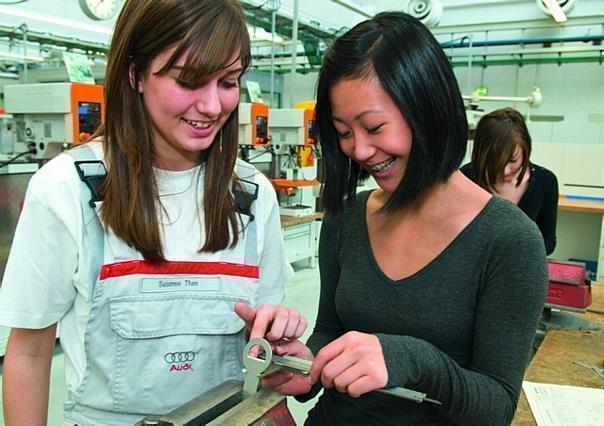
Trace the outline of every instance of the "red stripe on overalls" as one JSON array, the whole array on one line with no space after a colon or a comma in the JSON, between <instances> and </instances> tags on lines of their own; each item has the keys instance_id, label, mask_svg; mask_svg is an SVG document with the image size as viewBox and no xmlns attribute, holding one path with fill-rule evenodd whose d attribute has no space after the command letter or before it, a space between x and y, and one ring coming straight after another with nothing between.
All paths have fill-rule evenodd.
<instances>
[{"instance_id":1,"label":"red stripe on overalls","mask_svg":"<svg viewBox=\"0 0 604 426\"><path fill-rule=\"evenodd\" d=\"M138 274L161 275L225 275L257 279L259 278L259 267L250 265L230 263L226 262L186 262L182 261L150 262L143 260L129 261L103 265L100 272L100 279L114 278L124 276Z\"/></svg>"}]
</instances>

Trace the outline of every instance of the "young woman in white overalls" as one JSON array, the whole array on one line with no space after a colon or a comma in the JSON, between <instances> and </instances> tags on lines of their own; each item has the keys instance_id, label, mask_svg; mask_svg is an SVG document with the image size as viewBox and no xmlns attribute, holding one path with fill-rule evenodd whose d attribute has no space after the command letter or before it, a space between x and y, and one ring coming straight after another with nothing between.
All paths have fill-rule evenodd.
<instances>
[{"instance_id":1,"label":"young woman in white overalls","mask_svg":"<svg viewBox=\"0 0 604 426\"><path fill-rule=\"evenodd\" d=\"M50 367L57 327L64 355L68 400L65 404L65 424L93 425L132 424L147 416L160 416L229 379L242 379L242 354L248 328L252 336L275 340L300 337L307 323L296 311L276 305L283 299L283 284L292 272L284 257L276 195L269 181L252 166L237 160L239 81L250 62L249 38L240 5L232 0L127 0L117 21L110 48L105 85L106 120L95 141L62 154L50 161L31 179L0 292L0 323L13 327L5 356L3 384L5 424L46 424Z\"/></svg>"}]
</instances>

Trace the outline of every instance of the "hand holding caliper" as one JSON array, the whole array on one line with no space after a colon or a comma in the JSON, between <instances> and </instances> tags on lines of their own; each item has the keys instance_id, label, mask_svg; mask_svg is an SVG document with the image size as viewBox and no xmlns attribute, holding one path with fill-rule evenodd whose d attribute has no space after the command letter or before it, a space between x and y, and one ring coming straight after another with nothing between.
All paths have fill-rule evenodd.
<instances>
[{"instance_id":1,"label":"hand holding caliper","mask_svg":"<svg viewBox=\"0 0 604 426\"><path fill-rule=\"evenodd\" d=\"M260 380L263 375L269 375L276 371L276 369L281 368L290 371L295 374L306 377L311 374L313 361L288 355L280 356L274 354L269 343L263 339L257 338L249 341L244 350L244 365L246 368L246 376L244 384L244 397L250 396L257 391ZM434 404L441 405L441 402L430 398L424 393L401 387L397 386L378 389L375 391L385 394L409 400L418 403L426 401ZM259 357L250 356L250 350L256 346L260 346L264 351ZM309 391L311 383L307 381ZM277 390L279 386L271 386Z\"/></svg>"}]
</instances>

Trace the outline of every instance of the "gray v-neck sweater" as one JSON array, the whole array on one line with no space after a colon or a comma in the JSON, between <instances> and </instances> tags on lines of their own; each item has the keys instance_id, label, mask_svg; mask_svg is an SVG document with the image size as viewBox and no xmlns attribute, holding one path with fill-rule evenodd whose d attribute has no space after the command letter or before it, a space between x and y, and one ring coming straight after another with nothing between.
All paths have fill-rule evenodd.
<instances>
[{"instance_id":1,"label":"gray v-neck sweater","mask_svg":"<svg viewBox=\"0 0 604 426\"><path fill-rule=\"evenodd\" d=\"M442 406L425 403L419 404L373 392L354 399L333 389L326 389L309 416L307 424L349 424L370 425L402 424L417 425L430 424L501 425L510 423L513 417L537 324L545 299L548 277L542 238L535 224L512 203L494 196L479 214L441 254L414 275L398 281L392 281L380 270L370 247L365 215L369 191L358 195L354 205L337 218L326 218L322 228L320 243L321 294L316 325L308 344L314 353L333 339L353 330L377 335L381 343L389 376L388 386L398 385L422 392L441 402Z\"/></svg>"}]
</instances>

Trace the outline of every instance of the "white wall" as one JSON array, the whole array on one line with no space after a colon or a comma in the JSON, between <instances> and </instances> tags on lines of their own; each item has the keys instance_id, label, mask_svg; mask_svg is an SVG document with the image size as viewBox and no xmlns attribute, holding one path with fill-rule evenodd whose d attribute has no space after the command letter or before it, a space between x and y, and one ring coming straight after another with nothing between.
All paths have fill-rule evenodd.
<instances>
[{"instance_id":1,"label":"white wall","mask_svg":"<svg viewBox=\"0 0 604 426\"><path fill-rule=\"evenodd\" d=\"M597 63L550 64L515 66L495 66L484 69L474 68L472 75L473 87L480 85L487 87L491 96L502 96L523 97L529 95L534 85L540 87L543 97L543 105L530 110L530 114L534 119L528 125L534 144L533 161L549 168L558 176L561 193L604 197L604 189L567 187L566 184L600 185L604 187L604 66ZM525 115L529 112L529 106L525 103L499 102L485 102L479 106L487 112L505 106L512 106ZM467 67L456 67L455 72L462 89L467 95ZM563 121L535 121L552 116Z\"/></svg>"},{"instance_id":2,"label":"white wall","mask_svg":"<svg viewBox=\"0 0 604 426\"><path fill-rule=\"evenodd\" d=\"M316 84L318 75L317 71L312 73L304 74L294 74L288 73L283 75L284 86L283 89L282 104L283 108L289 108L294 107L296 103L316 99Z\"/></svg>"},{"instance_id":3,"label":"white wall","mask_svg":"<svg viewBox=\"0 0 604 426\"><path fill-rule=\"evenodd\" d=\"M528 97L534 86L540 87L543 97L543 104L529 112L536 119L546 119L548 115L563 119L559 122L531 121L528 126L535 144L532 158L535 162L551 169L559 177L561 193L584 195L604 196L604 189L564 187L568 183L604 186L604 66L597 63L579 63L575 64L548 64L516 66L492 66L485 69L473 68L471 80L473 88L479 85L487 87L491 96ZM292 107L297 101L315 99L317 73L305 74L284 74L284 84L283 107ZM484 102L479 105L486 112L506 106L514 107L526 115L529 111L529 104L518 102ZM469 94L466 89L468 80L467 67L456 67L454 70L463 93Z\"/></svg>"}]
</instances>

